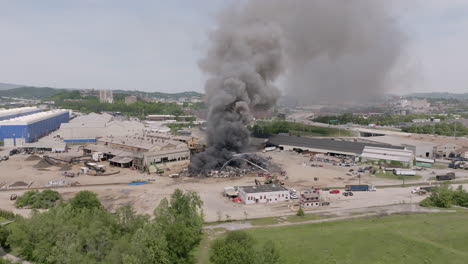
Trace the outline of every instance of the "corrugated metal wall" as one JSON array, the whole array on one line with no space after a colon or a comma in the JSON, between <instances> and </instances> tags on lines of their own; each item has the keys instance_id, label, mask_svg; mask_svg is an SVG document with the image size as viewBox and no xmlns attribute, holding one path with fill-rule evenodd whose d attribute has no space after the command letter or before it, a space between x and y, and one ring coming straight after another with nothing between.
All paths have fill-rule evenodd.
<instances>
[{"instance_id":1,"label":"corrugated metal wall","mask_svg":"<svg viewBox=\"0 0 468 264\"><path fill-rule=\"evenodd\" d=\"M26 138L26 142L31 142L36 140L59 128L61 123L65 123L69 121L69 113L67 112L53 117L33 123L27 126L27 132L28 134Z\"/></svg>"}]
</instances>

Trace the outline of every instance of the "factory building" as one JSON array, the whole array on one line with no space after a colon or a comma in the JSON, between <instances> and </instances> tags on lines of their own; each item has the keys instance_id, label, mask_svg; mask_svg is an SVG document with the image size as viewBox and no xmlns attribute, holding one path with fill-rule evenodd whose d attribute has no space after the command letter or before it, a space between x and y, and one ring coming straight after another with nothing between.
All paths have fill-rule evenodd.
<instances>
[{"instance_id":1,"label":"factory building","mask_svg":"<svg viewBox=\"0 0 468 264\"><path fill-rule=\"evenodd\" d=\"M41 110L35 107L24 107L20 108L6 109L0 110L0 121L5 120L12 119L18 117L24 116L36 113L41 112Z\"/></svg>"},{"instance_id":2,"label":"factory building","mask_svg":"<svg viewBox=\"0 0 468 264\"><path fill-rule=\"evenodd\" d=\"M42 112L1 121L0 122L0 140L4 140L5 146L20 146L26 143L33 142L53 131L59 128L61 124L69 121L70 115L68 110L53 110L46 112Z\"/></svg>"}]
</instances>

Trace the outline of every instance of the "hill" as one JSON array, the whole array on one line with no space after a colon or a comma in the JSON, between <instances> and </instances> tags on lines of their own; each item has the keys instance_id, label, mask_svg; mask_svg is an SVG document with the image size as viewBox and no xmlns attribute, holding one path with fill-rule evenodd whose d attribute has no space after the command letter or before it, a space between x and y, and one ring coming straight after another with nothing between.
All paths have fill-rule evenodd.
<instances>
[{"instance_id":1,"label":"hill","mask_svg":"<svg viewBox=\"0 0 468 264\"><path fill-rule=\"evenodd\" d=\"M45 99L64 92L71 91L79 89L61 89L46 87L40 87L22 86L24 87L19 87L7 89L0 89L0 96L13 97L19 98L34 99ZM135 91L117 90L113 90L115 95L121 94L122 95L135 95L141 97L147 97L168 98L177 99L183 97L202 97L203 94L193 91L174 93L152 92ZM7 84L3 87L7 87L11 84Z\"/></svg>"},{"instance_id":2,"label":"hill","mask_svg":"<svg viewBox=\"0 0 468 264\"><path fill-rule=\"evenodd\" d=\"M7 83L0 83L0 90L5 90L12 89L24 86L22 85L13 84Z\"/></svg>"},{"instance_id":3,"label":"hill","mask_svg":"<svg viewBox=\"0 0 468 264\"><path fill-rule=\"evenodd\" d=\"M5 90L0 91L0 96L1 96L30 99L45 99L62 92L67 91L68 90L62 89L58 89L46 87L20 87L18 88L17 88Z\"/></svg>"},{"instance_id":4,"label":"hill","mask_svg":"<svg viewBox=\"0 0 468 264\"><path fill-rule=\"evenodd\" d=\"M414 97L432 99L438 98L445 99L455 99L464 100L468 99L468 93L457 93L439 92L434 92L430 93L412 93L404 96L407 97Z\"/></svg>"},{"instance_id":5,"label":"hill","mask_svg":"<svg viewBox=\"0 0 468 264\"><path fill-rule=\"evenodd\" d=\"M113 92L116 94L122 94L133 95L141 97L145 97L166 98L170 98L177 99L183 97L202 97L203 95L204 94L198 92L192 91L183 92L175 93L152 92L147 92L135 90L132 91L128 90L114 90Z\"/></svg>"}]
</instances>

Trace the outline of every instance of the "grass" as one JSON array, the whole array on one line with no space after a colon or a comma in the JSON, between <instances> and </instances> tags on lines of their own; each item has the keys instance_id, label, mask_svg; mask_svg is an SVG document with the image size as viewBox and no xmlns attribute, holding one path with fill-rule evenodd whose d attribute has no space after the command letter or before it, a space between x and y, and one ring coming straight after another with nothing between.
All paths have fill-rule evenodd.
<instances>
[{"instance_id":1,"label":"grass","mask_svg":"<svg viewBox=\"0 0 468 264\"><path fill-rule=\"evenodd\" d=\"M285 264L308 263L364 263L465 263L468 256L468 227L465 223L468 219L468 213L459 212L455 213L424 214L366 218L360 219L293 226L268 228L258 228L245 230L258 241L274 240L281 254L281 263Z\"/></svg>"},{"instance_id":2,"label":"grass","mask_svg":"<svg viewBox=\"0 0 468 264\"><path fill-rule=\"evenodd\" d=\"M405 179L405 181L409 181L418 180L422 178L420 175L410 176L406 176L396 175L392 172L388 171L381 171L383 172L378 172L374 175L377 177L389 179L399 180L403 180L403 176Z\"/></svg>"},{"instance_id":3,"label":"grass","mask_svg":"<svg viewBox=\"0 0 468 264\"><path fill-rule=\"evenodd\" d=\"M280 264L319 263L355 264L394 263L447 263L458 264L465 263L468 256L468 210L464 209L450 208L457 213L442 213L403 215L397 215L381 217L372 217L330 222L279 227L265 228L256 228L244 230L260 242L270 240L274 241L280 253ZM206 234L199 247L194 253L199 264L209 264L209 247L214 236ZM321 217L313 214L307 214L308 220ZM287 221L294 222L296 217L290 216Z\"/></svg>"},{"instance_id":4,"label":"grass","mask_svg":"<svg viewBox=\"0 0 468 264\"><path fill-rule=\"evenodd\" d=\"M253 225L256 226L266 225L270 225L279 223L279 222L278 218L274 217L269 217L265 218L261 218L251 219L247 220Z\"/></svg>"},{"instance_id":5,"label":"grass","mask_svg":"<svg viewBox=\"0 0 468 264\"><path fill-rule=\"evenodd\" d=\"M314 214L307 214L307 213L303 216L291 215L286 218L286 221L289 222L294 223L298 222L302 222L312 220L327 218L322 216Z\"/></svg>"}]
</instances>

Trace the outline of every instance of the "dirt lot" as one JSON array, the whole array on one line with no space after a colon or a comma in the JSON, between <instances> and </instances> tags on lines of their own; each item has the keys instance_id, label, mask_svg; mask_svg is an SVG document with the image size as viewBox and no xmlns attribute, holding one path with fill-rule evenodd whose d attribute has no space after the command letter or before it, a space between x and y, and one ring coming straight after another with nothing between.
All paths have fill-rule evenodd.
<instances>
[{"instance_id":1,"label":"dirt lot","mask_svg":"<svg viewBox=\"0 0 468 264\"><path fill-rule=\"evenodd\" d=\"M168 196L177 188L195 191L199 193L204 202L205 221L252 218L284 215L293 213L297 208L290 208L289 203L245 205L231 202L221 194L224 186L234 186L253 185L255 176L247 176L240 178L170 178L166 176L152 176L128 169L123 169L111 167L113 171L121 170L119 174L108 176L92 176L86 175L68 180L79 181L81 185L96 184L107 184L99 186L78 186L55 189L66 199L71 197L77 192L83 190L89 190L97 193L102 202L107 208L112 210L124 204L131 204L137 212L150 214L163 198ZM286 188L292 187L299 190L316 186L343 186L347 184L357 184L359 179L346 175L350 168L346 167L334 166L329 163L322 163L323 167L311 167L310 164L319 162L310 162L308 157L292 152L279 152L275 151L261 154L267 156L271 156L272 161L282 166L287 173L288 179L284 180ZM374 192L355 193L354 197L345 197L340 194L334 195L324 192L323 199L331 202L331 206L314 209L324 211L335 211L393 204L417 202L424 197L410 194L411 187L397 188L380 189ZM50 180L65 179L62 175L63 166L37 166L41 161L26 155L15 155L10 160L0 163L1 176L0 181L9 184L16 181L33 182L31 187L44 187ZM28 215L30 211L26 209L15 209L13 202L8 199L11 193L21 194L26 191L12 190L2 190L0 194L0 208L11 210L24 215ZM361 178L361 183L376 184L396 184L400 181L378 178L366 175ZM126 184L133 180L143 180L154 177L155 181L147 185L133 186ZM187 163L175 163L169 165L173 168L167 174L173 173L186 167ZM58 158L75 154L71 153L55 154ZM76 173L80 166L76 165L70 169ZM320 179L314 182L315 177Z\"/></svg>"}]
</instances>

